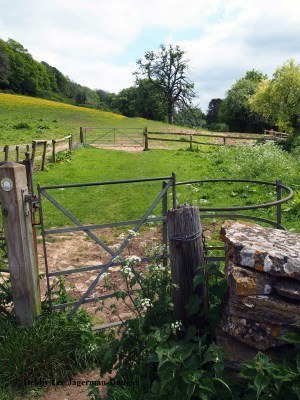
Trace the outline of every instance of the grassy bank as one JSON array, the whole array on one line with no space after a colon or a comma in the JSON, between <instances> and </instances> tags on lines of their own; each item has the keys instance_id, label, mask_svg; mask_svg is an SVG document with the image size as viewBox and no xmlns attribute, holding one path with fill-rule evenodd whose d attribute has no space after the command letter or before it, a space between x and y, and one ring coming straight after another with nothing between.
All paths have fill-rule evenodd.
<instances>
[{"instance_id":1,"label":"grassy bank","mask_svg":"<svg viewBox=\"0 0 300 400\"><path fill-rule=\"evenodd\" d=\"M298 172L299 164L297 157L282 151L274 145L269 144L252 147L238 147L214 148L206 146L203 150L196 152L189 152L184 145L182 150L152 150L148 152L132 153L121 151L105 150L90 148L82 149L74 153L71 162L55 165L46 173L38 172L35 177L35 181L43 185L96 182L102 181L169 176L175 171L178 181L215 178L256 179L274 182L279 179L296 189L300 183ZM161 187L161 183L148 183L99 187L60 189L50 191L56 199L84 223L101 223L138 218L145 212L157 195ZM220 184L186 185L178 187L177 194L178 203L183 204L187 202L195 204L201 207L233 206L265 203L276 199L275 191L269 187L247 184L236 184ZM63 226L69 222L56 210L45 201L43 206L45 210L45 222L47 226ZM300 229L300 225L293 211L283 213L285 225L290 228ZM263 210L258 213L265 218L275 217L275 211ZM160 206L154 212L160 213Z\"/></svg>"}]
</instances>

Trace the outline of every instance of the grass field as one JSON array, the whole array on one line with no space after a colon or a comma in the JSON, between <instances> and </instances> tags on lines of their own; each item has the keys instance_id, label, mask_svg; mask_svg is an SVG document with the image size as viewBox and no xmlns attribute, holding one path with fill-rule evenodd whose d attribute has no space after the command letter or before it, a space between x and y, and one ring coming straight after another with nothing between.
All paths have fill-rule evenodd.
<instances>
[{"instance_id":1,"label":"grass field","mask_svg":"<svg viewBox=\"0 0 300 400\"><path fill-rule=\"evenodd\" d=\"M34 139L56 139L61 138L72 133L78 137L79 133L79 127L96 127L100 128L107 127L136 128L143 128L147 125L149 129L169 129L169 126L160 122L151 121L140 118L129 118L116 114L87 108L72 106L72 105L24 96L7 94L0 93L0 147L11 144L29 143Z\"/></svg>"},{"instance_id":2,"label":"grass field","mask_svg":"<svg viewBox=\"0 0 300 400\"><path fill-rule=\"evenodd\" d=\"M297 158L284 152L275 146L268 144L263 146L233 148L235 147L218 148L205 146L202 150L195 152L188 151L186 146L182 146L182 150L151 150L147 152L131 153L120 151L86 148L74 152L71 161L55 165L47 172L37 172L34 179L43 186L73 183L80 183L169 176L174 172L178 181L216 178L257 179L274 182L279 179L297 189L300 183L298 172L299 164ZM49 191L58 201L75 215L81 222L94 224L132 219L137 219L146 211L161 189L161 182L149 182L126 185L57 189ZM190 184L177 187L177 199L179 204L190 203L203 207L235 206L265 203L276 199L276 192L271 187L248 184L220 184ZM71 223L45 199L43 206L45 213L45 226L62 226ZM283 212L284 222L288 227L300 230L300 224L293 211ZM276 210L265 209L251 214L274 219ZM152 214L161 215L161 205ZM171 197L168 205L171 207ZM285 168L280 167L284 164Z\"/></svg>"},{"instance_id":3,"label":"grass field","mask_svg":"<svg viewBox=\"0 0 300 400\"><path fill-rule=\"evenodd\" d=\"M47 172L36 172L34 179L35 183L39 182L43 185L78 183L164 176L170 176L172 172L176 173L177 181L214 178L231 178L258 179L272 181L279 179L297 189L300 183L299 172L299 157L283 152L277 147L271 144L260 146L235 148L230 146L222 148L201 145L192 152L188 151L189 143L182 140L182 143L171 144L171 150L154 149L147 152L130 153L119 151L90 148L85 148L75 151L70 162L65 161L56 165L50 165ZM114 127L130 129L141 128L147 125L149 131L183 130L182 128L138 118L127 118L119 115L30 97L0 94L0 144L27 143L34 139L60 138L71 133L79 134L79 126L103 128ZM161 187L161 182L118 186L57 190L53 192L54 196L83 223L100 223L139 218L156 197ZM178 187L177 194L179 205L187 202L207 207L237 205L245 205L263 203L275 199L275 192L269 188L255 185L225 184L202 185L193 184ZM44 200L45 220L46 226L63 226L70 222ZM290 228L300 229L298 219L296 198L290 211L284 212L284 222ZM273 216L275 211L263 210L259 214L267 218ZM160 214L160 204L154 212Z\"/></svg>"}]
</instances>

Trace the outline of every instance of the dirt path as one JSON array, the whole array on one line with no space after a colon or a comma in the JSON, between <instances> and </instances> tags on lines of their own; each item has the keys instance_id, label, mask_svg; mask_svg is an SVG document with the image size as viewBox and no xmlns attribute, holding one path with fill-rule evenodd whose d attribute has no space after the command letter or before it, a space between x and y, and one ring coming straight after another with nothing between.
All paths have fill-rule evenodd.
<instances>
[{"instance_id":1,"label":"dirt path","mask_svg":"<svg viewBox=\"0 0 300 400\"><path fill-rule=\"evenodd\" d=\"M107 252L93 241L85 234L71 233L59 236L55 235L48 237L47 246L47 255L49 271L60 271L105 263L110 258ZM74 377L70 382L66 381L64 385L59 385L55 386L49 385L45 394L38 399L43 400L88 400L88 388L87 381L96 381L100 380L99 370L94 370L89 372L80 374ZM141 257L145 255L145 249L157 244L161 242L161 232L159 227L153 226L147 230L143 230L139 235L131 241L130 246L126 248L122 254L123 257L134 255ZM80 298L97 276L97 272L81 272L74 274L66 275L66 285L69 294L77 298ZM97 311L97 304L92 303L85 306L94 320L97 326L101 321L106 323L119 321L118 317L107 310L101 312ZM117 246L122 240L122 234L129 234L125 229L123 233L118 229L101 229L101 237L109 247ZM120 267L109 268L110 276L110 281L120 288L125 287L120 271ZM130 310L122 303L118 304L120 318L124 320L132 317ZM38 252L39 268L41 273L45 272L43 251L41 242L38 245ZM107 292L101 280L92 294L94 296L108 293ZM41 281L41 290L42 294L46 292L47 287L45 277ZM100 381L109 382L111 376L106 376ZM106 302L107 306L116 301L109 298ZM105 384L100 385L100 390L105 394ZM22 400L28 400L32 398L27 396L22 398Z\"/></svg>"}]
</instances>

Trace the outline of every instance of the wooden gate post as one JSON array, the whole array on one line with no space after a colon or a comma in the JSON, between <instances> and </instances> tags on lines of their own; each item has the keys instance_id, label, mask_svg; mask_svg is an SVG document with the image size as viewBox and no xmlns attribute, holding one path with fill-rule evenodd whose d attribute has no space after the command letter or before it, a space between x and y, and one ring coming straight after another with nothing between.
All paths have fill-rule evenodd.
<instances>
[{"instance_id":1,"label":"wooden gate post","mask_svg":"<svg viewBox=\"0 0 300 400\"><path fill-rule=\"evenodd\" d=\"M149 128L145 127L144 134L144 151L148 151L149 150L148 135L148 129Z\"/></svg>"},{"instance_id":2,"label":"wooden gate post","mask_svg":"<svg viewBox=\"0 0 300 400\"><path fill-rule=\"evenodd\" d=\"M39 285L38 270L36 255L33 237L31 217L29 203L25 201L28 194L27 180L26 175L26 170L25 165L9 162L0 167L0 196L3 219L4 229L7 245L8 259L12 290L16 317L21 324L26 325L31 324L36 316L40 314L41 310L41 301Z\"/></svg>"},{"instance_id":3,"label":"wooden gate post","mask_svg":"<svg viewBox=\"0 0 300 400\"><path fill-rule=\"evenodd\" d=\"M81 144L84 144L84 134L83 129L84 128L80 127L80 131L79 138L81 140L79 140Z\"/></svg>"},{"instance_id":4,"label":"wooden gate post","mask_svg":"<svg viewBox=\"0 0 300 400\"><path fill-rule=\"evenodd\" d=\"M207 305L206 284L204 280L194 291L193 286L193 278L199 274L205 275L204 266L204 253L202 237L202 229L200 223L199 209L194 206L187 205L172 209L168 213L168 227L170 256L172 279L173 283L177 285L173 295L174 299L175 314L176 318L182 322L185 327L191 324L195 324L198 328L202 328L204 324L203 318L196 316L188 316L186 306L192 294L198 294L202 300L201 306L203 310L207 310Z\"/></svg>"}]
</instances>

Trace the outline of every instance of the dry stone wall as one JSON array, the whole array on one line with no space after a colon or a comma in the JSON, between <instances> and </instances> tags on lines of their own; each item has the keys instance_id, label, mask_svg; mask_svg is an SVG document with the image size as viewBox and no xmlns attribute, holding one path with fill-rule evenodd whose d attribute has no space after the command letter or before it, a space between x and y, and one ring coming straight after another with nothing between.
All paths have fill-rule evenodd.
<instances>
[{"instance_id":1,"label":"dry stone wall","mask_svg":"<svg viewBox=\"0 0 300 400\"><path fill-rule=\"evenodd\" d=\"M286 343L280 337L286 333L293 332L298 328L294 325L300 323L300 235L280 230L265 228L257 225L246 223L228 221L222 226L221 236L225 243L226 259L225 272L229 287L228 299L226 299L221 324L218 335L218 343L225 349L227 364L235 368L240 368L242 362L255 356L258 351L263 351L274 359L279 358L282 348Z\"/></svg>"}]
</instances>

